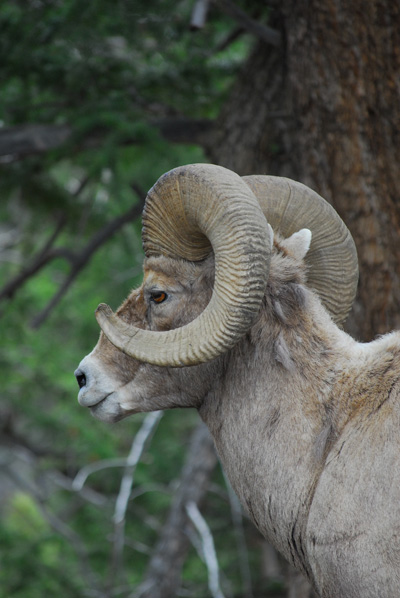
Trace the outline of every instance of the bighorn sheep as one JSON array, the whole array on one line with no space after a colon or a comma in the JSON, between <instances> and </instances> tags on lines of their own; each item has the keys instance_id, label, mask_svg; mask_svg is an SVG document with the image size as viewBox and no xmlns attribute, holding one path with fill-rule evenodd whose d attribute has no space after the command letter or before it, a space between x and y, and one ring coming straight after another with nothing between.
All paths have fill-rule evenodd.
<instances>
[{"instance_id":1,"label":"bighorn sheep","mask_svg":"<svg viewBox=\"0 0 400 598\"><path fill-rule=\"evenodd\" d=\"M354 297L358 278L356 251L351 235L333 208L312 190L289 179L265 176L241 177L215 165L196 164L178 168L162 176L148 194L143 217L143 242L146 255L143 286L133 291L114 315L108 306L100 305L96 315L103 332L94 350L84 358L75 374L80 387L79 402L101 420L115 421L133 413L177 407L196 407L213 435L219 456L235 491L258 528L291 563L307 575L320 597L340 598L400 597L400 334L393 333L367 344L359 344L337 326L346 318Z\"/></svg>"}]
</instances>

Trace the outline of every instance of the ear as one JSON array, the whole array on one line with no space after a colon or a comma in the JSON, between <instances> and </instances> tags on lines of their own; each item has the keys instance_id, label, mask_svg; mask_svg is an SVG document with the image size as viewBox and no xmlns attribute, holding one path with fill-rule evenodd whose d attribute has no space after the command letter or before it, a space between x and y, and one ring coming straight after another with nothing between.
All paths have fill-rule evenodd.
<instances>
[{"instance_id":1,"label":"ear","mask_svg":"<svg viewBox=\"0 0 400 598\"><path fill-rule=\"evenodd\" d=\"M302 229L295 233L281 243L282 247L290 254L294 257L296 257L299 259L303 259L307 253L310 247L312 235L311 231L308 229Z\"/></svg>"},{"instance_id":2,"label":"ear","mask_svg":"<svg viewBox=\"0 0 400 598\"><path fill-rule=\"evenodd\" d=\"M267 224L270 234L270 247L271 251L274 243L274 232L270 224L268 222Z\"/></svg>"}]
</instances>

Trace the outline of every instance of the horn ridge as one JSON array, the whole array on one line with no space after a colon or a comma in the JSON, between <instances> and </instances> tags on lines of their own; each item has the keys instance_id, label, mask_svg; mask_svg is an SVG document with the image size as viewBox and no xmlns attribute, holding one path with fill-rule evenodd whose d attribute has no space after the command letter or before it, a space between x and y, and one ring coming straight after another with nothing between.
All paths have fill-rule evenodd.
<instances>
[{"instance_id":1,"label":"horn ridge","mask_svg":"<svg viewBox=\"0 0 400 598\"><path fill-rule=\"evenodd\" d=\"M308 283L317 293L337 324L342 324L346 318L354 300L358 282L358 263L356 247L350 232L333 207L317 193L303 184L287 178L261 175L243 177L257 198L264 214L274 230L287 237L304 227L312 231L312 239L310 249L305 258L308 268Z\"/></svg>"},{"instance_id":2,"label":"horn ridge","mask_svg":"<svg viewBox=\"0 0 400 598\"><path fill-rule=\"evenodd\" d=\"M158 365L179 366L198 364L216 357L235 345L251 326L259 310L267 283L270 255L270 230L256 198L250 189L237 174L222 167L208 164L195 164L177 168L163 175L148 193L144 210L142 239L146 256L161 255L195 261L203 260L213 250L215 258L215 279L212 297L206 309L194 320L185 326L165 332L160 332L138 329L133 332L117 323L118 318L103 309L98 312L96 317L109 340L119 348L134 358Z\"/></svg>"},{"instance_id":3,"label":"horn ridge","mask_svg":"<svg viewBox=\"0 0 400 598\"><path fill-rule=\"evenodd\" d=\"M198 364L213 359L234 346L250 328L260 308L268 279L271 244L269 224L286 237L303 228L310 228L313 234L310 250L307 255L309 285L315 289L337 324L343 322L354 299L358 277L357 253L350 233L333 208L316 193L304 185L284 178L265 176L242 177L222 167L208 164L193 164L174 169L163 175L149 191L144 209L142 239L146 256L162 255L193 261L202 261L213 251L215 258L215 281L211 299L205 310L194 320L183 327L163 332L139 329L125 323L107 307L100 306L96 314L100 326L113 344L132 357L156 365L178 367Z\"/></svg>"}]
</instances>

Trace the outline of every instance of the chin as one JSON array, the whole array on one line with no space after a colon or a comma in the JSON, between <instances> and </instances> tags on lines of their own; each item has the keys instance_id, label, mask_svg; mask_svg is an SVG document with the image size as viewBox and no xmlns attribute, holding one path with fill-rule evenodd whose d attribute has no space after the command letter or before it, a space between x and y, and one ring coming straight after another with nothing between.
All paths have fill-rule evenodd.
<instances>
[{"instance_id":1,"label":"chin","mask_svg":"<svg viewBox=\"0 0 400 598\"><path fill-rule=\"evenodd\" d=\"M119 404L111 404L105 399L96 405L90 408L91 414L97 419L104 422L109 423L115 423L123 419L129 415L129 412L125 411Z\"/></svg>"}]
</instances>

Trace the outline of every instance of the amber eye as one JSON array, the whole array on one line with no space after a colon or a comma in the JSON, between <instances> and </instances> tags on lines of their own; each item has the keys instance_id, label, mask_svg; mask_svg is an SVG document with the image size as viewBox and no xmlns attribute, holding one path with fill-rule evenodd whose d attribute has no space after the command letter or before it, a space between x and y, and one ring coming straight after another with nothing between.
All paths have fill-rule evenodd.
<instances>
[{"instance_id":1,"label":"amber eye","mask_svg":"<svg viewBox=\"0 0 400 598\"><path fill-rule=\"evenodd\" d=\"M151 293L151 300L155 302L156 303L160 303L164 302L167 298L167 294L165 292L161 291L156 291Z\"/></svg>"}]
</instances>

